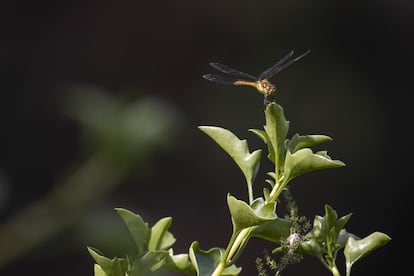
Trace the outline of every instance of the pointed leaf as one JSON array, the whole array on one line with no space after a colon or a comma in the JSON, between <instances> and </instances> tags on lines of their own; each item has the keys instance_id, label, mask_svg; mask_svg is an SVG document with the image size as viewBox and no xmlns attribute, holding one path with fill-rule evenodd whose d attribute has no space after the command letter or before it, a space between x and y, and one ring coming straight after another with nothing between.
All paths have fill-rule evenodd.
<instances>
[{"instance_id":1,"label":"pointed leaf","mask_svg":"<svg viewBox=\"0 0 414 276\"><path fill-rule=\"evenodd\" d=\"M285 156L286 152L285 142L289 127L289 122L285 118L283 108L279 105L275 103L272 103L267 105L265 112L265 116L266 122L264 129L267 135L269 141L272 146L274 153L269 153L270 156L274 156L274 160L272 160L275 164L278 170L282 169Z\"/></svg>"},{"instance_id":2,"label":"pointed leaf","mask_svg":"<svg viewBox=\"0 0 414 276\"><path fill-rule=\"evenodd\" d=\"M277 218L271 221L267 222L266 222L258 226L254 227L250 235L251 237L255 237L271 241L276 243L280 243L281 239L281 238L285 238L289 236L290 234L290 229L292 224L289 220L278 218Z\"/></svg>"},{"instance_id":3,"label":"pointed leaf","mask_svg":"<svg viewBox=\"0 0 414 276\"><path fill-rule=\"evenodd\" d=\"M108 276L98 264L94 264L94 276Z\"/></svg>"},{"instance_id":4,"label":"pointed leaf","mask_svg":"<svg viewBox=\"0 0 414 276\"><path fill-rule=\"evenodd\" d=\"M287 181L289 181L298 176L305 173L318 170L332 168L346 166L343 162L339 160L333 160L327 155L323 152L313 153L311 149L305 148L298 151L292 154L288 151L286 155L285 166L284 170Z\"/></svg>"},{"instance_id":5,"label":"pointed leaf","mask_svg":"<svg viewBox=\"0 0 414 276\"><path fill-rule=\"evenodd\" d=\"M313 238L318 238L316 239L324 241L326 240L328 236L327 237L328 232L326 226L325 217L319 216L317 215L314 217L313 228L309 233L308 235Z\"/></svg>"},{"instance_id":6,"label":"pointed leaf","mask_svg":"<svg viewBox=\"0 0 414 276\"><path fill-rule=\"evenodd\" d=\"M346 263L349 268L357 261L371 252L384 245L388 243L392 239L387 235L380 232L375 232L362 239L357 240L353 237L349 237L349 238L345 246L344 253L346 259Z\"/></svg>"},{"instance_id":7,"label":"pointed leaf","mask_svg":"<svg viewBox=\"0 0 414 276\"><path fill-rule=\"evenodd\" d=\"M195 268L191 262L188 254L176 254L178 255L173 255L171 258L175 265L177 270L180 272L186 273L187 274L194 275L195 273Z\"/></svg>"},{"instance_id":8,"label":"pointed leaf","mask_svg":"<svg viewBox=\"0 0 414 276\"><path fill-rule=\"evenodd\" d=\"M249 131L255 134L267 145L268 149L268 156L267 154L268 159L275 163L275 151L271 142L270 141L269 137L265 131L256 129L249 129Z\"/></svg>"},{"instance_id":9,"label":"pointed leaf","mask_svg":"<svg viewBox=\"0 0 414 276\"><path fill-rule=\"evenodd\" d=\"M220 262L224 250L220 248L212 248L206 251L199 249L199 245L196 241L191 244L190 249L190 258L195 267L198 276L203 276L212 275L212 274ZM227 267L222 271L220 275L225 276L236 276L240 274L241 268L236 267L235 265L230 265L232 266Z\"/></svg>"},{"instance_id":10,"label":"pointed leaf","mask_svg":"<svg viewBox=\"0 0 414 276\"><path fill-rule=\"evenodd\" d=\"M273 216L268 213L268 210L263 210L259 209L257 212L250 206L246 202L239 200L232 196L228 194L227 200L232 219L233 224L236 232L248 227L253 226L259 225L272 220L276 218L276 215ZM266 206L265 209L269 208L271 206ZM265 216L262 215L265 214Z\"/></svg>"},{"instance_id":11,"label":"pointed leaf","mask_svg":"<svg viewBox=\"0 0 414 276\"><path fill-rule=\"evenodd\" d=\"M124 221L137 247L139 256L147 251L148 245L150 239L151 231L147 223L146 224L140 216L130 211L122 208L116 208L116 212L117 211Z\"/></svg>"},{"instance_id":12,"label":"pointed leaf","mask_svg":"<svg viewBox=\"0 0 414 276\"><path fill-rule=\"evenodd\" d=\"M300 253L306 254L317 257L319 260L323 260L323 255L324 255L326 251L324 247L315 239L309 239L307 240L306 240L301 243L299 248L298 251Z\"/></svg>"},{"instance_id":13,"label":"pointed leaf","mask_svg":"<svg viewBox=\"0 0 414 276\"><path fill-rule=\"evenodd\" d=\"M330 231L331 231L331 237L335 239L335 243L338 243L339 248L341 248L346 245L345 244L346 240L341 240L342 237L343 239L342 235L344 235L343 231L345 231L344 227L349 220L352 214L348 214L348 215L342 217L338 219L335 223L335 224Z\"/></svg>"},{"instance_id":14,"label":"pointed leaf","mask_svg":"<svg viewBox=\"0 0 414 276\"><path fill-rule=\"evenodd\" d=\"M349 238L352 237L355 239L360 239L359 237L353 234L346 231L346 229L341 229L339 233L337 241L336 240L337 246L337 250L342 249L346 244Z\"/></svg>"},{"instance_id":15,"label":"pointed leaf","mask_svg":"<svg viewBox=\"0 0 414 276\"><path fill-rule=\"evenodd\" d=\"M169 232L167 231L171 225L172 221L172 217L165 217L167 218L160 219L151 229L151 233L148 248L149 251L164 250L168 250L174 244L176 240L173 235Z\"/></svg>"},{"instance_id":16,"label":"pointed leaf","mask_svg":"<svg viewBox=\"0 0 414 276\"><path fill-rule=\"evenodd\" d=\"M332 141L332 138L328 136L324 135L310 135L302 136L296 133L288 143L287 145L288 149L291 153L294 153L299 150L303 148L309 148L321 143L325 142Z\"/></svg>"},{"instance_id":17,"label":"pointed leaf","mask_svg":"<svg viewBox=\"0 0 414 276\"><path fill-rule=\"evenodd\" d=\"M330 206L331 205L325 204L325 221L327 230L330 231L332 227L333 227L337 220L337 215L336 211Z\"/></svg>"},{"instance_id":18,"label":"pointed leaf","mask_svg":"<svg viewBox=\"0 0 414 276\"><path fill-rule=\"evenodd\" d=\"M230 265L232 266L227 267L222 271L221 276L235 276L239 275L242 269L241 267L238 267L234 265Z\"/></svg>"},{"instance_id":19,"label":"pointed leaf","mask_svg":"<svg viewBox=\"0 0 414 276\"><path fill-rule=\"evenodd\" d=\"M223 250L218 248L213 248L207 251L201 250L197 241L191 243L189 256L199 276L210 275L212 274L217 266L220 262L223 252Z\"/></svg>"},{"instance_id":20,"label":"pointed leaf","mask_svg":"<svg viewBox=\"0 0 414 276\"><path fill-rule=\"evenodd\" d=\"M260 198L255 199L252 203L251 206L255 213L260 216L270 218L276 218L275 212L276 202L274 202L266 203L264 199L260 197Z\"/></svg>"},{"instance_id":21,"label":"pointed leaf","mask_svg":"<svg viewBox=\"0 0 414 276\"><path fill-rule=\"evenodd\" d=\"M134 265L131 271L131 275L134 275L134 272L138 272L145 276L150 273L162 271L171 270L175 266L171 260L169 251L157 251L155 252L148 252L143 256L139 259L135 259ZM146 272L146 274L143 274L142 273Z\"/></svg>"},{"instance_id":22,"label":"pointed leaf","mask_svg":"<svg viewBox=\"0 0 414 276\"><path fill-rule=\"evenodd\" d=\"M242 171L245 177L248 184L252 184L257 174L260 162L261 154L261 150L257 150L251 153L250 154L246 140L240 140L238 137L228 130L219 127L205 126L199 126L199 129L208 135L228 153L236 163Z\"/></svg>"},{"instance_id":23,"label":"pointed leaf","mask_svg":"<svg viewBox=\"0 0 414 276\"><path fill-rule=\"evenodd\" d=\"M99 265L100 269L97 269L99 273L101 273L101 269L107 276L124 276L127 270L127 262L125 259L116 257L112 259L110 259L106 257L101 255L94 249L88 246L88 250L90 254L94 259L97 264Z\"/></svg>"}]
</instances>

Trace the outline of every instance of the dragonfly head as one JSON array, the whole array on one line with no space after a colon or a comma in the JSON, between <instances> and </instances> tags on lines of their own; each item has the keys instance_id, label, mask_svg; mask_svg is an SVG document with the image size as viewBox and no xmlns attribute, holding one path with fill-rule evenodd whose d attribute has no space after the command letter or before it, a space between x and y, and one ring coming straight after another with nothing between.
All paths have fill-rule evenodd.
<instances>
[{"instance_id":1,"label":"dragonfly head","mask_svg":"<svg viewBox=\"0 0 414 276\"><path fill-rule=\"evenodd\" d=\"M257 88L260 92L266 96L271 96L271 97L276 93L276 89L275 85L269 82L269 81L265 79L263 80L259 80L257 83Z\"/></svg>"}]
</instances>

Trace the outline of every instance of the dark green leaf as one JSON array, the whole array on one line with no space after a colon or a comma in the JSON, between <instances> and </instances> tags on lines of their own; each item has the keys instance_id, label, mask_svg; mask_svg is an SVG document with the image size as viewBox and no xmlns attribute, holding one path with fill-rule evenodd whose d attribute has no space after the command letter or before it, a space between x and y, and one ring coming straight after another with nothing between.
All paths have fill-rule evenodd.
<instances>
[{"instance_id":1,"label":"dark green leaf","mask_svg":"<svg viewBox=\"0 0 414 276\"><path fill-rule=\"evenodd\" d=\"M326 227L328 231L330 231L332 227L333 227L337 220L337 214L336 212L330 205L326 204L325 207L325 227Z\"/></svg>"}]
</instances>

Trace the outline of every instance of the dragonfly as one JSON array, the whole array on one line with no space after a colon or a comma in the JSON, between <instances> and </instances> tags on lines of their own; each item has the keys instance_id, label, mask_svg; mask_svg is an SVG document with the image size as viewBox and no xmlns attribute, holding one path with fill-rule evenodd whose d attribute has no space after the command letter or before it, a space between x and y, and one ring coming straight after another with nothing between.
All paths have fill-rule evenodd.
<instances>
[{"instance_id":1,"label":"dragonfly","mask_svg":"<svg viewBox=\"0 0 414 276\"><path fill-rule=\"evenodd\" d=\"M256 88L260 93L264 95L264 102L265 106L271 102L275 102L276 86L268 80L284 69L308 54L310 50L295 58L292 58L294 51L292 50L278 61L272 66L261 73L259 77L254 76L240 71L223 64L215 62L209 62L210 66L223 73L227 75L207 74L203 75L203 78L216 83L232 85L237 85L251 86Z\"/></svg>"}]
</instances>

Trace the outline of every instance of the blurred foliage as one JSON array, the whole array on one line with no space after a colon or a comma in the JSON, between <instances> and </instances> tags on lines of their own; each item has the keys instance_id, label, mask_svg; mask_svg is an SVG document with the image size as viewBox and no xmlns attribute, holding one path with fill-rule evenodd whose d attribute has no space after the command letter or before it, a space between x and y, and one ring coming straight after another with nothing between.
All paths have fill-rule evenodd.
<instances>
[{"instance_id":1,"label":"blurred foliage","mask_svg":"<svg viewBox=\"0 0 414 276\"><path fill-rule=\"evenodd\" d=\"M63 108L67 115L77 121L82 126L83 148L81 161L73 166L73 170L66 173L48 194L19 212L0 226L0 242L2 249L0 253L0 267L11 262L55 236L79 219L80 215L102 200L128 177L133 171L138 170L156 154L164 151L173 144L180 128L180 116L171 105L160 99L147 97L126 101L90 87L71 87L72 93L66 93Z\"/></svg>"}]
</instances>

